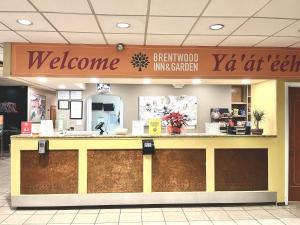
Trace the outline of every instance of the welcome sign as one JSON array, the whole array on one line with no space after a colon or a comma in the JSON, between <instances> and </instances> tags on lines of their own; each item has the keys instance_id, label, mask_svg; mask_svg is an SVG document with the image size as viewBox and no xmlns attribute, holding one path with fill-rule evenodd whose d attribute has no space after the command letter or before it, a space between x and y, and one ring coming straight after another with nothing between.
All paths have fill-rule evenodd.
<instances>
[{"instance_id":1,"label":"welcome sign","mask_svg":"<svg viewBox=\"0 0 300 225\"><path fill-rule=\"evenodd\" d=\"M36 44L12 43L11 66L11 72L12 76L22 77L35 76L68 77L97 77L130 78L150 77L153 78L193 78L197 77L206 78L240 78L244 77L251 78L300 78L300 50L296 48L247 48L225 47L183 47L161 46L125 46L125 50L121 52L117 51L114 45L75 45L53 44Z\"/></svg>"}]
</instances>

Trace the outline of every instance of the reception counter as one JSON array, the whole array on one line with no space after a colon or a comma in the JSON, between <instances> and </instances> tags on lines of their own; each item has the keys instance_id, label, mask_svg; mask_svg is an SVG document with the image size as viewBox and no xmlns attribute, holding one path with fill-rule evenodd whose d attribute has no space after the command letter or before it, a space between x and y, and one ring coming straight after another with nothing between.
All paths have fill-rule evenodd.
<instances>
[{"instance_id":1,"label":"reception counter","mask_svg":"<svg viewBox=\"0 0 300 225\"><path fill-rule=\"evenodd\" d=\"M278 176L276 168L278 159L277 150L278 141L276 136L269 135L255 136L186 134L182 135L140 136L125 135L121 136L78 135L74 136L59 135L50 137L17 135L11 137L11 198L13 207L79 206L104 205L163 204L236 203L271 202L282 201L283 191L278 184ZM143 154L141 142L146 139L153 139L155 146L155 153L151 155ZM49 152L45 154L39 154L37 150L40 139L49 140Z\"/></svg>"}]
</instances>

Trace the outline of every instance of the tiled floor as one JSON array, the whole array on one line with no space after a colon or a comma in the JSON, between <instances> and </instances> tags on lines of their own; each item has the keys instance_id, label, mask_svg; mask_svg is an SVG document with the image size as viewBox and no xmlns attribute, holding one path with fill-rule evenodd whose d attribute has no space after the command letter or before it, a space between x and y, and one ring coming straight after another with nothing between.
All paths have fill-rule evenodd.
<instances>
[{"instance_id":1,"label":"tiled floor","mask_svg":"<svg viewBox=\"0 0 300 225\"><path fill-rule=\"evenodd\" d=\"M104 209L86 208L62 210L63 209L51 209L19 210L11 209L9 205L10 199L9 193L10 185L10 179L9 172L10 166L9 159L0 159L0 224L14 225L18 224L29 224L42 225L47 224L51 225L58 224L86 224L123 225L137 225L141 224L146 225L220 225L283 225L300 225L300 203L294 203L287 206L266 205L223 207L186 207L152 208Z\"/></svg>"}]
</instances>

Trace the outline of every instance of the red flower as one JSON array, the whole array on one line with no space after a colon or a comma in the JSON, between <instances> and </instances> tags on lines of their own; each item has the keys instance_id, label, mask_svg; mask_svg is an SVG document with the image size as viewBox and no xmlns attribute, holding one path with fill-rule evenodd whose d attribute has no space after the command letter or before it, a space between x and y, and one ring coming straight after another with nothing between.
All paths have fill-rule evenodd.
<instances>
[{"instance_id":1,"label":"red flower","mask_svg":"<svg viewBox=\"0 0 300 225\"><path fill-rule=\"evenodd\" d=\"M182 114L178 112L173 112L167 115L163 116L162 120L167 121L170 126L171 124L171 126L180 128L184 125L187 125L186 122L185 116Z\"/></svg>"}]
</instances>

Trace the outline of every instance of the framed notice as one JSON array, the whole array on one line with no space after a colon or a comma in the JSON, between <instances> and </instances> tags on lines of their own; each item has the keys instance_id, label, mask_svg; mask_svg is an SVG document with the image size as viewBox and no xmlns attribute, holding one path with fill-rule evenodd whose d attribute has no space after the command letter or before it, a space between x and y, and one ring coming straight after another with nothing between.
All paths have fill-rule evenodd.
<instances>
[{"instance_id":1,"label":"framed notice","mask_svg":"<svg viewBox=\"0 0 300 225\"><path fill-rule=\"evenodd\" d=\"M70 91L70 99L73 100L81 100L82 98L82 91Z\"/></svg>"},{"instance_id":2,"label":"framed notice","mask_svg":"<svg viewBox=\"0 0 300 225\"><path fill-rule=\"evenodd\" d=\"M61 110L68 110L69 108L69 101L67 100L58 100L58 109Z\"/></svg>"},{"instance_id":3,"label":"framed notice","mask_svg":"<svg viewBox=\"0 0 300 225\"><path fill-rule=\"evenodd\" d=\"M70 119L82 119L83 115L83 102L81 101L70 101Z\"/></svg>"},{"instance_id":4,"label":"framed notice","mask_svg":"<svg viewBox=\"0 0 300 225\"><path fill-rule=\"evenodd\" d=\"M57 94L57 98L60 100L69 100L70 98L70 91L58 91Z\"/></svg>"}]
</instances>

